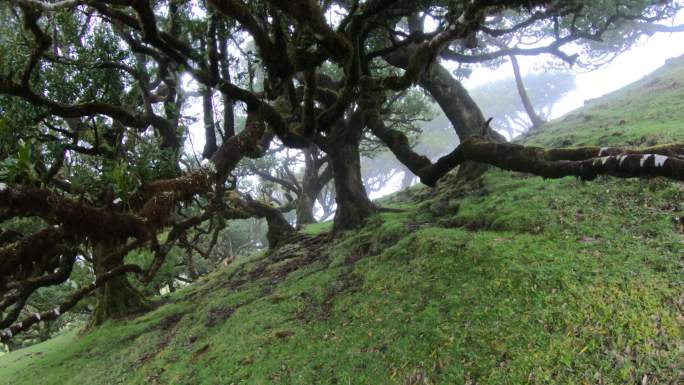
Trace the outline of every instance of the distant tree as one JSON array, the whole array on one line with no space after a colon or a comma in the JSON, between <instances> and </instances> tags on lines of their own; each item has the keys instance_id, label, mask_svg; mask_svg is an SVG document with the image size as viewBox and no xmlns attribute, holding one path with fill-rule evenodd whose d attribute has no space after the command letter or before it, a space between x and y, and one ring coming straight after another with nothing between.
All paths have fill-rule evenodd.
<instances>
[{"instance_id":1,"label":"distant tree","mask_svg":"<svg viewBox=\"0 0 684 385\"><path fill-rule=\"evenodd\" d=\"M250 162L245 172L258 176L261 180L259 187L259 197L275 205L280 211L285 212L295 210L297 227L315 222L315 202L324 186L332 180L332 171L324 154L315 145L301 150L293 151L281 148L268 151L265 157Z\"/></svg>"},{"instance_id":2,"label":"distant tree","mask_svg":"<svg viewBox=\"0 0 684 385\"><path fill-rule=\"evenodd\" d=\"M512 67L516 86L520 100L531 123L530 129L535 130L540 128L545 121L537 112L531 100L530 99L528 91L525 86L518 61L515 55L510 55L509 57ZM513 133L510 137L514 137Z\"/></svg>"},{"instance_id":3,"label":"distant tree","mask_svg":"<svg viewBox=\"0 0 684 385\"><path fill-rule=\"evenodd\" d=\"M568 72L550 72L531 73L521 77L520 82L512 78L506 78L479 86L470 91L471 95L481 108L485 116L493 117L491 124L492 128L506 133L508 138L512 138L542 124L546 121L551 114L555 105L564 96L575 88L575 75ZM517 83L521 83L528 101L524 102L517 91L518 87ZM528 109L532 112L534 117L530 117ZM530 104L525 107L526 103Z\"/></svg>"}]
</instances>

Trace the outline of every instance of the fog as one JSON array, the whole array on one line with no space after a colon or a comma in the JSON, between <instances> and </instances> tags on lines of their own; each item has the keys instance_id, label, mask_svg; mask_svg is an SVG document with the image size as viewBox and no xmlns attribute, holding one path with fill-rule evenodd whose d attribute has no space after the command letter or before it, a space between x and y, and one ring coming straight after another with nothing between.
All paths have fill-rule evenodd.
<instances>
[{"instance_id":1,"label":"fog","mask_svg":"<svg viewBox=\"0 0 684 385\"><path fill-rule=\"evenodd\" d=\"M623 53L607 65L599 69L591 71L576 71L576 89L557 104L551 118L556 118L570 111L582 106L585 100L593 99L614 91L640 79L663 65L667 59L684 55L684 35L675 33L667 34L654 34L649 38L642 37L629 51ZM472 76L464 81L465 86L469 89L501 78L512 77L512 72L507 70L479 68L474 71ZM537 57L523 56L518 56L523 74L543 70L543 66L550 59L547 55L535 56ZM684 14L680 13L674 24L684 23ZM508 69L506 63L502 68Z\"/></svg>"}]
</instances>

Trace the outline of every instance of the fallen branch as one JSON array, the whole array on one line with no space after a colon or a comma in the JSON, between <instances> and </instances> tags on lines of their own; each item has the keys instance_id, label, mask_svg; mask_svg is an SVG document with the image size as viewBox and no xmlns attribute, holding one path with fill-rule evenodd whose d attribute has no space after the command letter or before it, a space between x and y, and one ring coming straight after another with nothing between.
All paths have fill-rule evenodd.
<instances>
[{"instance_id":1,"label":"fallen branch","mask_svg":"<svg viewBox=\"0 0 684 385\"><path fill-rule=\"evenodd\" d=\"M543 148L507 143L499 143L476 137L471 137L462 143L451 153L441 158L435 163L418 171L417 175L421 178L421 182L432 187L439 178L455 167L468 160L492 165L506 170L531 173L546 178L561 178L567 176L576 176L586 180L593 180L599 175L608 175L622 178L645 177L664 177L684 182L684 145L678 144L641 149L599 148L553 149L547 150Z\"/></svg>"}]
</instances>

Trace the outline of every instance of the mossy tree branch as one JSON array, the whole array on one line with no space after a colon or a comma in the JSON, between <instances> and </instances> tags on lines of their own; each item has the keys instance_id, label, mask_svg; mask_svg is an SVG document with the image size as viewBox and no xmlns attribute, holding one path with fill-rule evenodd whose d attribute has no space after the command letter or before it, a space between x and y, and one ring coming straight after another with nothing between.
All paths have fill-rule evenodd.
<instances>
[{"instance_id":1,"label":"mossy tree branch","mask_svg":"<svg viewBox=\"0 0 684 385\"><path fill-rule=\"evenodd\" d=\"M623 178L646 177L664 177L675 180L684 181L684 154L681 150L683 145L677 144L641 149L597 148L593 147L572 149L550 149L507 143L500 143L473 136L460 144L456 149L433 164L420 170L418 174L424 184L433 186L439 178L452 169L466 161L474 161L488 164L506 170L530 173L547 178L561 178L567 176L576 176L586 180L593 180L599 175L608 175Z\"/></svg>"}]
</instances>

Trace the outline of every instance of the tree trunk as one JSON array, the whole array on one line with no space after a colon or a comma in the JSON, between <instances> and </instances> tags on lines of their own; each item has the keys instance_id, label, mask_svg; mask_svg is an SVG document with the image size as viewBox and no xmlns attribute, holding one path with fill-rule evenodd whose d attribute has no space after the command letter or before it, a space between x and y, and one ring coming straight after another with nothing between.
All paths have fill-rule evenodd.
<instances>
[{"instance_id":1,"label":"tree trunk","mask_svg":"<svg viewBox=\"0 0 684 385\"><path fill-rule=\"evenodd\" d=\"M334 186L330 186L324 185L317 199L322 208L322 213L321 220L325 220L331 216L334 212L335 204L335 193Z\"/></svg>"},{"instance_id":2,"label":"tree trunk","mask_svg":"<svg viewBox=\"0 0 684 385\"><path fill-rule=\"evenodd\" d=\"M479 108L462 84L452 76L450 72L438 62L433 62L429 70L421 76L419 83L436 101L454 128L458 137L461 142L472 136L481 136L484 130L485 136L492 140L505 142L504 137L492 130L486 130L487 122ZM408 68L411 58L415 51L415 47L406 47L383 57L391 64L400 68ZM458 178L472 179L481 175L490 166L480 163L466 162L459 167Z\"/></svg>"},{"instance_id":3,"label":"tree trunk","mask_svg":"<svg viewBox=\"0 0 684 385\"><path fill-rule=\"evenodd\" d=\"M462 84L451 75L448 70L438 63L434 63L431 68L430 72L423 75L420 80L420 85L426 89L433 97L443 111L454 128L459 139L459 141L463 141L469 137L479 135L486 122L486 121L479 108Z\"/></svg>"},{"instance_id":4,"label":"tree trunk","mask_svg":"<svg viewBox=\"0 0 684 385\"><path fill-rule=\"evenodd\" d=\"M213 93L210 87L203 86L201 90L203 105L203 119L205 131L205 145L202 154L203 158L208 159L216 152L217 148L216 132L215 128L213 104Z\"/></svg>"},{"instance_id":5,"label":"tree trunk","mask_svg":"<svg viewBox=\"0 0 684 385\"><path fill-rule=\"evenodd\" d=\"M311 189L306 189L304 183L302 190L299 195L297 199L296 208L296 216L297 228L300 228L304 225L314 223L316 222L313 211L316 199L316 194L312 193Z\"/></svg>"},{"instance_id":6,"label":"tree trunk","mask_svg":"<svg viewBox=\"0 0 684 385\"><path fill-rule=\"evenodd\" d=\"M303 149L305 164L304 173L300 190L298 194L296 205L296 211L297 229L306 224L314 223L315 219L313 213L316 198L320 190L318 187L318 169L314 155L314 150L312 147Z\"/></svg>"},{"instance_id":7,"label":"tree trunk","mask_svg":"<svg viewBox=\"0 0 684 385\"><path fill-rule=\"evenodd\" d=\"M296 230L292 227L278 210L268 206L262 206L266 209L263 214L267 221L268 230L267 231L267 237L270 249L274 249L286 242L292 237Z\"/></svg>"},{"instance_id":8,"label":"tree trunk","mask_svg":"<svg viewBox=\"0 0 684 385\"><path fill-rule=\"evenodd\" d=\"M299 229L303 225L316 222L314 215L314 208L316 200L324 186L329 182L332 177L332 173L326 161L320 157L320 151L315 147L304 148L305 168L301 188L298 192L297 204L296 206L297 226ZM321 172L320 171L322 167L326 168Z\"/></svg>"},{"instance_id":9,"label":"tree trunk","mask_svg":"<svg viewBox=\"0 0 684 385\"><path fill-rule=\"evenodd\" d=\"M188 270L188 275L190 279L190 280L195 281L199 278L199 274L193 258L193 252L189 247L186 253L186 263Z\"/></svg>"},{"instance_id":10,"label":"tree trunk","mask_svg":"<svg viewBox=\"0 0 684 385\"><path fill-rule=\"evenodd\" d=\"M531 130L535 130L542 126L544 122L536 112L534 108L527 92L524 85L521 74L519 64L516 57L513 55L509 56L512 65L516 84L519 95L524 108L532 124Z\"/></svg>"},{"instance_id":11,"label":"tree trunk","mask_svg":"<svg viewBox=\"0 0 684 385\"><path fill-rule=\"evenodd\" d=\"M229 52L227 47L228 35L225 24L223 23L219 23L218 34L218 45L220 57L220 73L224 81L229 82L231 81ZM223 103L223 128L224 134L223 141L235 135L234 110L234 102L231 97L224 93L222 93Z\"/></svg>"},{"instance_id":12,"label":"tree trunk","mask_svg":"<svg viewBox=\"0 0 684 385\"><path fill-rule=\"evenodd\" d=\"M359 147L358 142L348 141L345 144L331 147L328 152L333 174L336 193L336 201L337 207L334 219L334 231L351 229L359 227L375 210L375 206L368 197L364 186L361 174Z\"/></svg>"},{"instance_id":13,"label":"tree trunk","mask_svg":"<svg viewBox=\"0 0 684 385\"><path fill-rule=\"evenodd\" d=\"M403 190L409 187L413 184L413 182L416 177L411 171L405 168L404 167L403 173L402 182L401 180L400 190Z\"/></svg>"},{"instance_id":14,"label":"tree trunk","mask_svg":"<svg viewBox=\"0 0 684 385\"><path fill-rule=\"evenodd\" d=\"M96 305L90 320L90 326L98 326L108 320L118 318L150 309L149 303L144 299L142 295L127 279L125 274L111 279L98 289L96 295ZM95 276L98 277L107 272L123 264L123 257L113 258L104 258L116 250L116 246L100 243L94 245Z\"/></svg>"}]
</instances>

